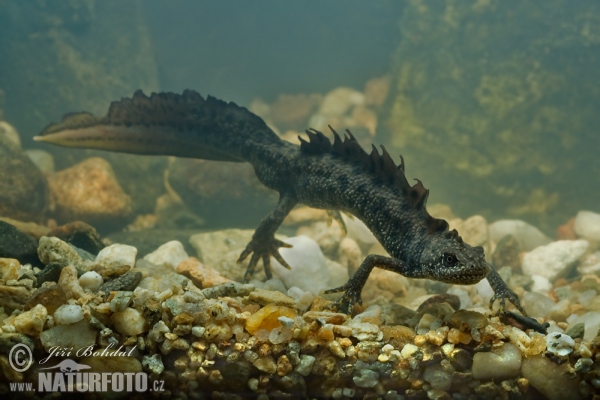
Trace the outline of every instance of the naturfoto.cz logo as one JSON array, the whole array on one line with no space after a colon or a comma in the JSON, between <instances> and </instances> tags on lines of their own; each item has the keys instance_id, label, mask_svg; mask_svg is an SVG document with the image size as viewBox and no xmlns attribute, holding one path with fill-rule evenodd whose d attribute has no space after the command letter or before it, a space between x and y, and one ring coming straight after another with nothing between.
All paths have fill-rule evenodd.
<instances>
[{"instance_id":1,"label":"naturfoto.cz logo","mask_svg":"<svg viewBox=\"0 0 600 400\"><path fill-rule=\"evenodd\" d=\"M51 367L39 368L37 389L33 389L33 383L10 383L10 389L14 392L24 392L28 391L49 392L130 392L163 391L163 381L152 381L150 388L148 376L145 372L87 372L91 367L68 358ZM16 344L9 353L9 364L16 372L25 372L33 363L33 356L29 347L23 344ZM38 363L43 364L53 355L61 354L70 355L73 349L52 348L49 356ZM82 349L75 353L90 354L96 356L107 355L110 349L103 349L103 351L93 352L90 348ZM120 348L109 353L113 356L129 356L131 352L121 352Z\"/></svg>"}]
</instances>

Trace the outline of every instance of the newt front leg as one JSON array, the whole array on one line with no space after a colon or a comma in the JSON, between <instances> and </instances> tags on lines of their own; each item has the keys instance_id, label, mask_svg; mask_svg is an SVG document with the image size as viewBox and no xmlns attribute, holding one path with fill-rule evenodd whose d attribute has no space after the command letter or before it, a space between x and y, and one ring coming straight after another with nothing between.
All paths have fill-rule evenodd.
<instances>
[{"instance_id":1,"label":"newt front leg","mask_svg":"<svg viewBox=\"0 0 600 400\"><path fill-rule=\"evenodd\" d=\"M279 240L274 237L275 233L285 218L297 203L296 197L288 194L281 194L279 201L275 209L270 212L260 223L253 235L252 239L240 256L237 262L239 263L252 254L251 258L244 277L244 281L248 282L254 271L259 259L262 259L265 273L267 279L272 279L272 274L270 264L270 257L273 256L284 268L291 269L287 263L281 256L279 252L280 247L292 248L292 246Z\"/></svg>"}]
</instances>

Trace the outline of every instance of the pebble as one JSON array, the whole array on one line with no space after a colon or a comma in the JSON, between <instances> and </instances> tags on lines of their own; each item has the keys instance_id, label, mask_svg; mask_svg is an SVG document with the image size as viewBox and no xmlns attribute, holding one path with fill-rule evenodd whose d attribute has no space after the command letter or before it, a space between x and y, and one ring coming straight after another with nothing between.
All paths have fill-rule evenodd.
<instances>
[{"instance_id":1,"label":"pebble","mask_svg":"<svg viewBox=\"0 0 600 400\"><path fill-rule=\"evenodd\" d=\"M569 371L570 365L566 363L558 365L553 362L544 356L540 354L523 359L521 370L523 377L527 379L530 385L540 392L547 398L551 400L555 400L570 399L577 400L582 398L579 391L579 386L580 378L573 379L573 374Z\"/></svg>"},{"instance_id":2,"label":"pebble","mask_svg":"<svg viewBox=\"0 0 600 400\"><path fill-rule=\"evenodd\" d=\"M452 374L453 370L452 368L449 370L443 366L439 364L431 365L426 367L423 373L423 379L431 384L431 387L434 389L445 390L443 391L449 390L452 385Z\"/></svg>"},{"instance_id":3,"label":"pebble","mask_svg":"<svg viewBox=\"0 0 600 400\"><path fill-rule=\"evenodd\" d=\"M297 287L304 291L308 291L316 295L329 286L329 276L325 258L317 242L307 236L302 235L285 239L284 242L292 245L292 248L280 248L280 254L292 269L289 270L285 268L274 259L272 259L272 269L274 276L280 278L287 288Z\"/></svg>"},{"instance_id":4,"label":"pebble","mask_svg":"<svg viewBox=\"0 0 600 400\"><path fill-rule=\"evenodd\" d=\"M55 323L57 325L69 325L81 321L84 317L84 313L82 307L79 305L70 304L66 304L59 307L53 314Z\"/></svg>"},{"instance_id":5,"label":"pebble","mask_svg":"<svg viewBox=\"0 0 600 400\"><path fill-rule=\"evenodd\" d=\"M122 224L124 219L130 216L132 211L132 200L122 189L115 177L111 166L105 159L94 157L85 160L71 167L58 172L48 178L48 183L51 200L56 206L55 214L60 220L82 220L92 224L105 224L109 223Z\"/></svg>"},{"instance_id":6,"label":"pebble","mask_svg":"<svg viewBox=\"0 0 600 400\"><path fill-rule=\"evenodd\" d=\"M315 296L311 292L307 291L303 291L302 289L296 287L292 287L287 291L287 295L295 299L297 308L302 312L306 312L309 308L313 302Z\"/></svg>"},{"instance_id":7,"label":"pebble","mask_svg":"<svg viewBox=\"0 0 600 400\"><path fill-rule=\"evenodd\" d=\"M48 315L46 308L42 305L38 304L30 310L22 313L15 317L13 324L17 332L31 336L38 337L42 331Z\"/></svg>"},{"instance_id":8,"label":"pebble","mask_svg":"<svg viewBox=\"0 0 600 400\"><path fill-rule=\"evenodd\" d=\"M528 275L539 275L547 278L553 280L567 273L569 268L585 253L589 246L589 242L584 240L579 240L569 241L563 240L554 242L544 246L541 246L526 254L523 259L522 266L523 272Z\"/></svg>"},{"instance_id":9,"label":"pebble","mask_svg":"<svg viewBox=\"0 0 600 400\"><path fill-rule=\"evenodd\" d=\"M68 325L59 325L44 331L40 334L40 340L42 345L46 351L53 347L58 346L64 348L71 348L78 349L95 345L98 331L90 325L89 321L84 319L76 323Z\"/></svg>"},{"instance_id":10,"label":"pebble","mask_svg":"<svg viewBox=\"0 0 600 400\"><path fill-rule=\"evenodd\" d=\"M52 237L56 237L72 245L77 249L85 251L88 255L92 254L91 261L96 257L92 256L95 255L102 249L106 247L95 228L85 222L79 221L75 221L57 227L48 232L45 236Z\"/></svg>"},{"instance_id":11,"label":"pebble","mask_svg":"<svg viewBox=\"0 0 600 400\"><path fill-rule=\"evenodd\" d=\"M126 266L131 267L135 266L137 252L137 248L128 245L120 244L113 244L101 250L96 257L95 263L105 267L115 267Z\"/></svg>"},{"instance_id":12,"label":"pebble","mask_svg":"<svg viewBox=\"0 0 600 400\"><path fill-rule=\"evenodd\" d=\"M478 379L498 379L498 380L514 378L518 376L521 368L522 357L521 352L516 346L510 343L504 343L504 345L489 352L478 352L474 354L472 368L473 378Z\"/></svg>"},{"instance_id":13,"label":"pebble","mask_svg":"<svg viewBox=\"0 0 600 400\"><path fill-rule=\"evenodd\" d=\"M591 241L600 242L600 214L595 212L587 211L579 211L576 215L574 225L575 233L580 237L587 239Z\"/></svg>"},{"instance_id":14,"label":"pebble","mask_svg":"<svg viewBox=\"0 0 600 400\"><path fill-rule=\"evenodd\" d=\"M293 308L297 305L294 299L280 292L260 289L256 289L248 294L249 300L259 304L267 306L270 305L275 305L288 307Z\"/></svg>"},{"instance_id":15,"label":"pebble","mask_svg":"<svg viewBox=\"0 0 600 400\"><path fill-rule=\"evenodd\" d=\"M520 220L499 220L489 225L490 238L493 242L498 243L507 235L512 235L517 241L521 250L526 251L530 251L540 246L545 245L551 242L551 239L544 235L540 230L524 221Z\"/></svg>"},{"instance_id":16,"label":"pebble","mask_svg":"<svg viewBox=\"0 0 600 400\"><path fill-rule=\"evenodd\" d=\"M585 324L585 332L583 336L583 340L590 342L596 337L600 328L600 311L589 311L579 316L575 315L568 318L567 321L571 327L572 327L578 324Z\"/></svg>"},{"instance_id":17,"label":"pebble","mask_svg":"<svg viewBox=\"0 0 600 400\"><path fill-rule=\"evenodd\" d=\"M142 360L142 364L143 368L153 374L160 375L164 370L164 365L161 358L160 354L154 354L151 356L145 355Z\"/></svg>"},{"instance_id":18,"label":"pebble","mask_svg":"<svg viewBox=\"0 0 600 400\"><path fill-rule=\"evenodd\" d=\"M531 288L532 293L533 292L538 292L543 294L547 294L552 288L553 285L547 277L539 275L531 275L531 279L533 280L533 284Z\"/></svg>"},{"instance_id":19,"label":"pebble","mask_svg":"<svg viewBox=\"0 0 600 400\"><path fill-rule=\"evenodd\" d=\"M160 265L167 266L174 270L178 267L178 265L189 257L180 241L175 240L165 243L153 252L144 256L144 259L156 265Z\"/></svg>"},{"instance_id":20,"label":"pebble","mask_svg":"<svg viewBox=\"0 0 600 400\"><path fill-rule=\"evenodd\" d=\"M134 336L146 332L148 329L146 321L143 315L137 310L133 308L127 308L123 311L116 311L111 317L111 319L114 324L115 330L120 333L127 336Z\"/></svg>"},{"instance_id":21,"label":"pebble","mask_svg":"<svg viewBox=\"0 0 600 400\"><path fill-rule=\"evenodd\" d=\"M78 299L85 295L84 291L81 287L79 283L77 275L77 271L74 266L70 265L66 265L62 270L59 278L58 283L62 288L64 292L67 299Z\"/></svg>"},{"instance_id":22,"label":"pebble","mask_svg":"<svg viewBox=\"0 0 600 400\"><path fill-rule=\"evenodd\" d=\"M81 275L79 279L79 283L82 288L88 290L92 292L96 292L104 282L104 281L101 275L94 271L88 271Z\"/></svg>"},{"instance_id":23,"label":"pebble","mask_svg":"<svg viewBox=\"0 0 600 400\"><path fill-rule=\"evenodd\" d=\"M353 380L357 387L370 388L375 386L378 382L379 378L379 374L375 371L367 369L358 369L353 376Z\"/></svg>"},{"instance_id":24,"label":"pebble","mask_svg":"<svg viewBox=\"0 0 600 400\"><path fill-rule=\"evenodd\" d=\"M5 282L9 280L17 280L19 277L18 272L21 266L20 262L18 260L10 258L0 258L0 279Z\"/></svg>"},{"instance_id":25,"label":"pebble","mask_svg":"<svg viewBox=\"0 0 600 400\"><path fill-rule=\"evenodd\" d=\"M105 293L109 293L113 291L133 291L140 283L142 279L142 273L137 271L129 271L122 275L121 275L114 279L106 282L100 286L99 291L103 291Z\"/></svg>"},{"instance_id":26,"label":"pebble","mask_svg":"<svg viewBox=\"0 0 600 400\"><path fill-rule=\"evenodd\" d=\"M24 307L27 310L32 308L39 304L43 305L47 310L48 314L53 315L54 313L59 307L67 302L67 298L64 291L61 286L56 283L48 283L35 290L35 291L27 301Z\"/></svg>"},{"instance_id":27,"label":"pebble","mask_svg":"<svg viewBox=\"0 0 600 400\"><path fill-rule=\"evenodd\" d=\"M39 241L38 252L38 256L41 262L45 265L52 263L57 263L63 265L69 264L77 267L83 264L83 260L74 248L67 243L55 237L42 236Z\"/></svg>"},{"instance_id":28,"label":"pebble","mask_svg":"<svg viewBox=\"0 0 600 400\"><path fill-rule=\"evenodd\" d=\"M297 372L301 375L307 377L311 372L316 359L314 356L303 354L304 355L300 355L300 361L296 367L295 370Z\"/></svg>"},{"instance_id":29,"label":"pebble","mask_svg":"<svg viewBox=\"0 0 600 400\"><path fill-rule=\"evenodd\" d=\"M267 305L248 317L246 320L246 329L251 335L261 330L265 330L270 331L275 328L281 327L282 325L279 319L280 317L295 318L296 314L294 310L290 308L273 304L267 304Z\"/></svg>"},{"instance_id":30,"label":"pebble","mask_svg":"<svg viewBox=\"0 0 600 400\"><path fill-rule=\"evenodd\" d=\"M190 278L199 288L209 288L224 284L233 281L221 275L218 271L211 267L202 263L197 258L190 257L180 262L176 268L176 272Z\"/></svg>"},{"instance_id":31,"label":"pebble","mask_svg":"<svg viewBox=\"0 0 600 400\"><path fill-rule=\"evenodd\" d=\"M546 317L550 313L552 309L555 305L554 301L545 295L540 293L534 292L525 292L522 298L522 304L524 308L528 315L535 317Z\"/></svg>"}]
</instances>

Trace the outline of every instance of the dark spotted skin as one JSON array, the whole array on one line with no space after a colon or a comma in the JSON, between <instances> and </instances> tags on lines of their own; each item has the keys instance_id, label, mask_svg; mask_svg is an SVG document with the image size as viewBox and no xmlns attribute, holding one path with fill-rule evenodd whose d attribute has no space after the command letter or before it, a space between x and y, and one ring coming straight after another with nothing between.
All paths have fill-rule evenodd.
<instances>
[{"instance_id":1,"label":"dark spotted skin","mask_svg":"<svg viewBox=\"0 0 600 400\"><path fill-rule=\"evenodd\" d=\"M271 277L270 258L274 257L285 267L290 268L280 255L278 248L290 246L274 238L275 233L289 212L298 204L333 211L338 220L340 211L354 215L366 224L391 257L368 255L352 278L342 287L329 290L325 293L344 292L335 305L348 314L355 303L361 303L361 291L372 269L378 267L413 278L425 278L449 283L473 284L486 277L496 293L493 300L500 299L503 308L507 299L524 313L516 294L510 290L497 273L485 260L483 249L465 244L456 231L449 231L446 221L429 216L425 207L428 192L419 181L411 187L404 174L404 162L397 166L384 148L366 153L349 132L342 138L332 129L333 143L320 132L307 131L310 141L301 140L300 146L281 140L261 119L244 108L209 97L205 100L198 93L187 90L181 95L170 93L151 94L150 98L139 91L131 98L112 103L107 116L99 119L87 113L67 114L61 123L50 125L35 139L65 146L91 148L139 154L158 154L237 162L248 162L253 165L257 176L263 184L279 192L280 200L275 209L261 221L239 261L252 256L244 279L249 280L258 262L262 260L267 277Z\"/></svg>"}]
</instances>

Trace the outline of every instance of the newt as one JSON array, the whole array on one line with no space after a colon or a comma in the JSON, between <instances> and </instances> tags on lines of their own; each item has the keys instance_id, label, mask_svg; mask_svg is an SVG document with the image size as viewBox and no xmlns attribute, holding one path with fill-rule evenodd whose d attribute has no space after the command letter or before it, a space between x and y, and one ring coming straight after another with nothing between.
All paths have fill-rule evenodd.
<instances>
[{"instance_id":1,"label":"newt","mask_svg":"<svg viewBox=\"0 0 600 400\"><path fill-rule=\"evenodd\" d=\"M87 112L66 114L60 123L48 125L34 140L69 147L97 149L145 155L164 155L230 162L247 162L252 165L258 178L263 184L279 193L279 203L258 225L250 242L240 256L238 262L251 256L245 275L246 282L252 275L258 262L262 259L265 275L271 279L270 257L274 257L283 267L291 268L279 253L279 248L291 246L275 238L275 233L289 212L298 204L331 211L340 220L340 212L351 214L365 223L390 256L368 254L356 272L343 286L331 289L324 293L344 292L335 304L342 312L350 313L355 303L362 304L361 292L373 268L378 267L412 278L423 278L454 284L475 284L486 277L495 292L490 304L500 299L502 311L508 299L525 315L517 296L485 259L483 247L466 244L455 230L450 230L446 220L433 217L425 210L429 192L418 179L411 187L406 177L403 157L397 165L383 145L379 151L374 145L368 154L348 130L342 137L332 128L333 142L321 132L311 129L307 130L308 141L300 137L301 144L297 145L280 139L260 117L232 102L228 103L209 96L205 99L195 91L187 90L183 94L157 93L147 96L138 90L132 97L112 102L106 116L99 118Z\"/></svg>"}]
</instances>

